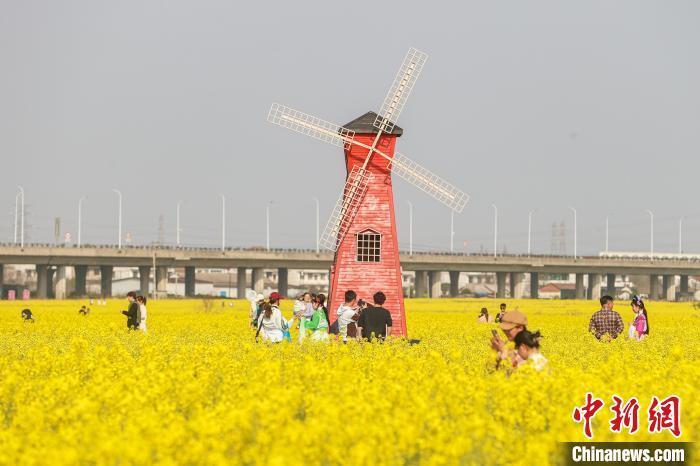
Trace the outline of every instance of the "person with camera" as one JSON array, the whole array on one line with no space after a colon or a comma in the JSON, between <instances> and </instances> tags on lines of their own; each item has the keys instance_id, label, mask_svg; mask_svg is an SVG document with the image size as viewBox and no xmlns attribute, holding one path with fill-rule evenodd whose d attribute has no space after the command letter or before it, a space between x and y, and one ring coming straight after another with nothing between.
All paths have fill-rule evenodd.
<instances>
[{"instance_id":1,"label":"person with camera","mask_svg":"<svg viewBox=\"0 0 700 466\"><path fill-rule=\"evenodd\" d=\"M356 323L359 317L360 303L365 303L361 299L358 304L356 291L351 290L346 291L344 296L345 302L338 307L337 312L337 316L338 332L344 343L347 343L348 337L353 338L357 338L357 332Z\"/></svg>"},{"instance_id":2,"label":"person with camera","mask_svg":"<svg viewBox=\"0 0 700 466\"><path fill-rule=\"evenodd\" d=\"M137 329L140 321L140 312L139 305L136 301L136 294L133 290L127 293L127 299L129 303L127 311L122 310L121 313L127 317L127 327L130 329Z\"/></svg>"},{"instance_id":3,"label":"person with camera","mask_svg":"<svg viewBox=\"0 0 700 466\"><path fill-rule=\"evenodd\" d=\"M490 343L491 348L497 352L497 357L496 368L503 367L512 367L520 362L519 356L512 345L512 343L520 332L527 330L528 319L522 312L516 310L514 311L506 311L501 318L500 327L507 340L505 341L501 340L496 330L492 330L492 337Z\"/></svg>"},{"instance_id":4,"label":"person with camera","mask_svg":"<svg viewBox=\"0 0 700 466\"><path fill-rule=\"evenodd\" d=\"M391 335L392 320L390 312L386 309L382 307L386 300L386 296L383 292L379 291L373 295L374 305L366 308L362 310L357 323L358 329L363 339L370 341L376 338L380 341L386 340L387 335Z\"/></svg>"}]
</instances>

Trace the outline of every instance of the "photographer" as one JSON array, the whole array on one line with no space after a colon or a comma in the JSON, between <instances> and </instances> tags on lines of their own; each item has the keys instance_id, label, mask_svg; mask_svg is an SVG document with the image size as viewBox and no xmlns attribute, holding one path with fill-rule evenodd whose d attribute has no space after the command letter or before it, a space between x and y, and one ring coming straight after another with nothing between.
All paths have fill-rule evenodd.
<instances>
[{"instance_id":1,"label":"photographer","mask_svg":"<svg viewBox=\"0 0 700 466\"><path fill-rule=\"evenodd\" d=\"M130 329L137 329L140 321L140 311L138 303L136 301L136 293L132 291L127 293L127 299L129 303L128 310L120 312L127 316L127 327Z\"/></svg>"},{"instance_id":2,"label":"photographer","mask_svg":"<svg viewBox=\"0 0 700 466\"><path fill-rule=\"evenodd\" d=\"M392 320L390 312L386 309L382 307L386 300L386 295L380 291L373 295L374 302L374 306L368 307L361 312L357 325L363 339L370 341L374 338L383 341L387 335L391 335Z\"/></svg>"},{"instance_id":3,"label":"photographer","mask_svg":"<svg viewBox=\"0 0 700 466\"><path fill-rule=\"evenodd\" d=\"M345 291L345 302L338 307L337 314L338 332L344 342L347 342L348 337L355 338L357 337L357 332L356 323L359 317L359 309L357 298L357 294L352 290ZM360 301L364 303L361 299Z\"/></svg>"}]
</instances>

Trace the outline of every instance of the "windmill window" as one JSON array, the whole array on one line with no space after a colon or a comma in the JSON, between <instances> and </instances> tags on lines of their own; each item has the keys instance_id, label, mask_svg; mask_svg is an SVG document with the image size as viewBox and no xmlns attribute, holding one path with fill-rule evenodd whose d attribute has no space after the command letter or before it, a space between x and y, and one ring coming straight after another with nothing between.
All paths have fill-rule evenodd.
<instances>
[{"instance_id":1,"label":"windmill window","mask_svg":"<svg viewBox=\"0 0 700 466\"><path fill-rule=\"evenodd\" d=\"M373 231L367 231L357 234L357 262L379 262L381 255L381 235Z\"/></svg>"}]
</instances>

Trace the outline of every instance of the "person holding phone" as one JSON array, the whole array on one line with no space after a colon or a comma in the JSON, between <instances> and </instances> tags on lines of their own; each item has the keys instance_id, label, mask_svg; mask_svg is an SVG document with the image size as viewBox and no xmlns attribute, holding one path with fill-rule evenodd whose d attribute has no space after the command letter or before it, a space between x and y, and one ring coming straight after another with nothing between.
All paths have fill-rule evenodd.
<instances>
[{"instance_id":1,"label":"person holding phone","mask_svg":"<svg viewBox=\"0 0 700 466\"><path fill-rule=\"evenodd\" d=\"M496 368L503 366L509 367L514 364L518 363L519 356L512 346L506 342L512 342L518 334L526 329L528 323L527 318L521 311L508 311L503 314L499 325L507 341L502 340L499 336L496 330L492 330L492 337L490 343L492 349L497 352Z\"/></svg>"}]
</instances>

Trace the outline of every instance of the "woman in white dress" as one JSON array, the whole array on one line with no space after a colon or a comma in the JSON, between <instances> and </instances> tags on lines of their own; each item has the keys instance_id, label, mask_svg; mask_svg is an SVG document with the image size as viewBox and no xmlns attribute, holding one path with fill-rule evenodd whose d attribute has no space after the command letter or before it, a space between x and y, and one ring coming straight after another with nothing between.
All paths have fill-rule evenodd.
<instances>
[{"instance_id":1,"label":"woman in white dress","mask_svg":"<svg viewBox=\"0 0 700 466\"><path fill-rule=\"evenodd\" d=\"M147 310L146 305L147 299L143 296L137 296L136 301L139 307L139 315L140 319L138 323L138 329L146 333L147 331L147 327L146 323L147 317Z\"/></svg>"}]
</instances>

